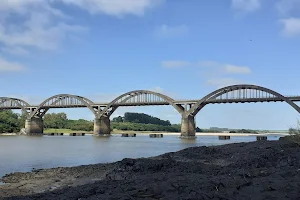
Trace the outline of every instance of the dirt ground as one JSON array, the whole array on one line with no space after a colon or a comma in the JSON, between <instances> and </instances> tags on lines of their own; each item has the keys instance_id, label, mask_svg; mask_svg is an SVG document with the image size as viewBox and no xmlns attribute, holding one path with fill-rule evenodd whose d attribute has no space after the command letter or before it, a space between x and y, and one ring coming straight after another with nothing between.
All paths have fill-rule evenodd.
<instances>
[{"instance_id":1,"label":"dirt ground","mask_svg":"<svg viewBox=\"0 0 300 200\"><path fill-rule=\"evenodd\" d=\"M8 184L0 186L0 199L72 199L76 200L93 199L109 200L120 199L124 200L141 199L145 200L150 199L172 200L179 199L185 200L189 199L218 200L259 200L263 199L268 200L278 199L283 200L287 199L292 200L300 200L300 148L298 144L285 140L277 141L261 141L246 143L241 143L210 147L194 147L149 158L133 159L127 158L115 163L90 165L67 168L60 168L37 170L27 173L15 173L4 176L2 181Z\"/></svg>"}]
</instances>

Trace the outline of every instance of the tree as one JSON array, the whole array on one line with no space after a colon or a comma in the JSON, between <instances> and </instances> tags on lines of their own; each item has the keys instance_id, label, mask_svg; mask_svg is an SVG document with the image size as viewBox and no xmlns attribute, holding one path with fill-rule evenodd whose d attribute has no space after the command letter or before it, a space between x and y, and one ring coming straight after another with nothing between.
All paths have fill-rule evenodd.
<instances>
[{"instance_id":1,"label":"tree","mask_svg":"<svg viewBox=\"0 0 300 200\"><path fill-rule=\"evenodd\" d=\"M155 124L165 126L171 126L171 125L170 121L166 120L162 120L156 117L151 116L143 113L132 113L126 112L124 115L123 122L144 123L142 124Z\"/></svg>"},{"instance_id":2,"label":"tree","mask_svg":"<svg viewBox=\"0 0 300 200\"><path fill-rule=\"evenodd\" d=\"M87 120L81 119L77 120L68 120L67 122L67 126L66 124L65 128L73 130L90 131L94 130L93 129L93 122Z\"/></svg>"},{"instance_id":3,"label":"tree","mask_svg":"<svg viewBox=\"0 0 300 200\"><path fill-rule=\"evenodd\" d=\"M53 113L49 114L46 114L44 117L44 127L47 128L51 128L60 129L65 128L65 127L67 123L67 117L66 113Z\"/></svg>"},{"instance_id":4,"label":"tree","mask_svg":"<svg viewBox=\"0 0 300 200\"><path fill-rule=\"evenodd\" d=\"M112 122L123 122L124 121L123 117L119 116L114 118L113 117Z\"/></svg>"},{"instance_id":5,"label":"tree","mask_svg":"<svg viewBox=\"0 0 300 200\"><path fill-rule=\"evenodd\" d=\"M203 132L203 130L202 130L198 127L196 127L196 132Z\"/></svg>"},{"instance_id":6,"label":"tree","mask_svg":"<svg viewBox=\"0 0 300 200\"><path fill-rule=\"evenodd\" d=\"M10 110L1 110L0 113L0 133L8 132L9 133L15 132L15 133L20 131L21 125L21 119L20 121L21 115L17 114Z\"/></svg>"}]
</instances>

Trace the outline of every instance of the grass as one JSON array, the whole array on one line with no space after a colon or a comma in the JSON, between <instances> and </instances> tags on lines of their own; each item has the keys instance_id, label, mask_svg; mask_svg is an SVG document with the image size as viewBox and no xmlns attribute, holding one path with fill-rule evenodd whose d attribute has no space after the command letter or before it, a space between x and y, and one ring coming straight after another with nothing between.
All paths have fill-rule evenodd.
<instances>
[{"instance_id":1,"label":"grass","mask_svg":"<svg viewBox=\"0 0 300 200\"><path fill-rule=\"evenodd\" d=\"M78 131L77 129L77 131L69 129L44 129L44 133L82 133L93 134L93 131ZM115 129L110 133L112 134L129 133L155 133L160 132L164 133L161 131L132 131L128 130L124 131L125 130L119 130Z\"/></svg>"},{"instance_id":2,"label":"grass","mask_svg":"<svg viewBox=\"0 0 300 200\"><path fill-rule=\"evenodd\" d=\"M113 129L111 133L114 134L129 133L170 133L167 131L139 131L127 130L123 130Z\"/></svg>"},{"instance_id":3,"label":"grass","mask_svg":"<svg viewBox=\"0 0 300 200\"><path fill-rule=\"evenodd\" d=\"M90 134L94 133L90 131L78 131L77 129L77 131L69 129L44 129L44 133L92 133Z\"/></svg>"}]
</instances>

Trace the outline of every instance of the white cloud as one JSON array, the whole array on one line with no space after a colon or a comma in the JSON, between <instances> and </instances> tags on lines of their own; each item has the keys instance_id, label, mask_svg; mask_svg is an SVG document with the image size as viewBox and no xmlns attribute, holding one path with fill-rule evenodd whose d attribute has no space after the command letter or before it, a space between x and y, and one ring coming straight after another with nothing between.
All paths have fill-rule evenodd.
<instances>
[{"instance_id":1,"label":"white cloud","mask_svg":"<svg viewBox=\"0 0 300 200\"><path fill-rule=\"evenodd\" d=\"M86 10L92 14L100 13L104 13L110 15L121 16L127 14L139 15L143 15L146 9L150 8L159 4L163 2L165 0L51 0L54 1L60 1L66 4L72 4Z\"/></svg>"},{"instance_id":2,"label":"white cloud","mask_svg":"<svg viewBox=\"0 0 300 200\"><path fill-rule=\"evenodd\" d=\"M56 50L64 39L67 39L69 34L74 34L82 32L86 30L84 27L76 25L69 25L65 23L61 22L53 26L47 26L39 20L40 15L36 13L31 15L30 20L24 23L24 29L19 31L10 31L9 28L0 25L0 42L1 42L12 50L12 49L19 50L21 49L27 51L23 48L29 47L33 47L38 49L47 50Z\"/></svg>"},{"instance_id":3,"label":"white cloud","mask_svg":"<svg viewBox=\"0 0 300 200\"><path fill-rule=\"evenodd\" d=\"M219 71L220 73L235 74L248 74L252 73L251 69L248 67L244 66L240 66L229 64L220 63L215 61L201 61L196 64L201 67L205 67L215 69Z\"/></svg>"},{"instance_id":4,"label":"white cloud","mask_svg":"<svg viewBox=\"0 0 300 200\"><path fill-rule=\"evenodd\" d=\"M3 72L17 72L25 70L25 67L22 65L18 63L14 62L10 62L0 57L0 73Z\"/></svg>"},{"instance_id":5,"label":"white cloud","mask_svg":"<svg viewBox=\"0 0 300 200\"><path fill-rule=\"evenodd\" d=\"M230 73L241 74L250 74L251 72L250 68L241 66L229 65L225 65L224 68L226 73Z\"/></svg>"},{"instance_id":6,"label":"white cloud","mask_svg":"<svg viewBox=\"0 0 300 200\"><path fill-rule=\"evenodd\" d=\"M277 2L275 6L277 10L280 14L284 14L285 15L290 13L291 11L296 10L300 10L300 0L281 0Z\"/></svg>"},{"instance_id":7,"label":"white cloud","mask_svg":"<svg viewBox=\"0 0 300 200\"><path fill-rule=\"evenodd\" d=\"M247 75L252 73L251 69L249 67L243 66L234 65L232 64L222 63L215 61L206 60L197 62L192 62L186 61L180 60L182 61L164 61L162 62L162 66L166 68L174 68L187 67L187 66L191 67L195 74L199 74L200 77L204 78L207 84L217 86L218 88L221 87L234 84L238 84L243 83L243 81L235 79L228 77L225 78L224 76L232 75L237 74L243 74Z\"/></svg>"},{"instance_id":8,"label":"white cloud","mask_svg":"<svg viewBox=\"0 0 300 200\"><path fill-rule=\"evenodd\" d=\"M65 16L59 11L51 7L48 1L36 0L23 1L17 0L10 1L4 1L8 3L0 2L0 8L2 16L0 26L0 43L4 46L1 48L2 52L18 55L27 55L32 48L42 50L57 50L63 42L72 36L86 31L86 28L79 25L69 24L66 20Z\"/></svg>"},{"instance_id":9,"label":"white cloud","mask_svg":"<svg viewBox=\"0 0 300 200\"><path fill-rule=\"evenodd\" d=\"M86 32L89 28L76 23L76 21L63 10L57 8L55 3L61 3L67 6L71 5L76 6L93 14L100 13L119 17L128 14L141 16L148 9L164 1L165 0L83 0L4 0L0 2L0 14L1 12L0 23L0 49L2 52L16 55L26 55L32 48L42 50L57 50L66 41L72 41L73 38L78 38L78 35Z\"/></svg>"},{"instance_id":10,"label":"white cloud","mask_svg":"<svg viewBox=\"0 0 300 200\"><path fill-rule=\"evenodd\" d=\"M229 64L220 63L215 61L200 61L196 63L189 62L189 61L178 60L174 60L172 61L162 61L161 63L162 67L169 68L180 68L190 66L206 68L217 70L222 73L233 74L248 74L252 73L251 69L248 67L244 66L240 66Z\"/></svg>"},{"instance_id":11,"label":"white cloud","mask_svg":"<svg viewBox=\"0 0 300 200\"><path fill-rule=\"evenodd\" d=\"M201 61L197 63L198 66L203 67L222 67L222 64L219 63L215 61Z\"/></svg>"},{"instance_id":12,"label":"white cloud","mask_svg":"<svg viewBox=\"0 0 300 200\"><path fill-rule=\"evenodd\" d=\"M298 35L300 35L300 18L287 18L289 19L284 19L280 20L280 24L281 23L283 24L283 28L282 33L286 36L290 37Z\"/></svg>"},{"instance_id":13,"label":"white cloud","mask_svg":"<svg viewBox=\"0 0 300 200\"><path fill-rule=\"evenodd\" d=\"M156 28L155 30L155 34L160 37L177 37L185 35L189 33L189 28L185 25L173 26L163 25L161 26Z\"/></svg>"},{"instance_id":14,"label":"white cloud","mask_svg":"<svg viewBox=\"0 0 300 200\"><path fill-rule=\"evenodd\" d=\"M64 16L63 12L53 7L51 3L62 3L66 5L73 5L85 10L86 10L92 14L101 13L106 13L104 14L119 16L127 14L139 15L143 15L146 10L160 4L164 2L164 0L4 0L0 2L0 10L3 11L13 10L24 13L26 12L30 12L30 8L42 7L45 8L53 14L60 16Z\"/></svg>"},{"instance_id":15,"label":"white cloud","mask_svg":"<svg viewBox=\"0 0 300 200\"><path fill-rule=\"evenodd\" d=\"M238 84L244 84L245 82L243 81L231 78L214 78L216 79L211 79L207 80L207 84L215 86L218 88L221 88L227 86Z\"/></svg>"},{"instance_id":16,"label":"white cloud","mask_svg":"<svg viewBox=\"0 0 300 200\"><path fill-rule=\"evenodd\" d=\"M231 7L236 11L244 13L253 12L261 8L261 4L260 0L232 0Z\"/></svg>"},{"instance_id":17,"label":"white cloud","mask_svg":"<svg viewBox=\"0 0 300 200\"><path fill-rule=\"evenodd\" d=\"M150 88L149 91L151 91L163 94L164 92L164 91L161 87L157 86L158 87Z\"/></svg>"},{"instance_id":18,"label":"white cloud","mask_svg":"<svg viewBox=\"0 0 300 200\"><path fill-rule=\"evenodd\" d=\"M22 56L29 55L29 51L28 51L24 48L20 47L16 46L18 47L3 47L2 50L3 52L8 53L13 55Z\"/></svg>"},{"instance_id":19,"label":"white cloud","mask_svg":"<svg viewBox=\"0 0 300 200\"><path fill-rule=\"evenodd\" d=\"M186 67L192 65L192 63L185 61L175 60L171 60L169 61L162 61L161 63L162 67L167 68L179 68Z\"/></svg>"}]
</instances>

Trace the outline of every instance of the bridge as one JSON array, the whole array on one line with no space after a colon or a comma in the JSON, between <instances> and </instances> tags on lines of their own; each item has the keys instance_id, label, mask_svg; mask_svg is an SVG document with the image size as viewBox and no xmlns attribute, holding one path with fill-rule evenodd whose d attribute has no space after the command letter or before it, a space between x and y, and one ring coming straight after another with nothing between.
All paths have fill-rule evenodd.
<instances>
[{"instance_id":1,"label":"bridge","mask_svg":"<svg viewBox=\"0 0 300 200\"><path fill-rule=\"evenodd\" d=\"M300 101L300 96L284 96L270 89L255 85L249 85L243 84L241 85L234 85L221 88L212 92L200 99L188 100L175 100L172 98L163 94L146 90L138 90L125 93L116 98L110 102L100 103L96 103L84 97L70 94L61 94L50 97L38 105L31 105L25 101L20 99L8 97L0 97L0 110L9 109L21 109L23 114L26 116L25 131L27 135L36 135L43 134L44 127L43 124L43 117L50 108L87 108L95 115L94 124L94 136L110 136L111 131L110 124L110 117L114 111L120 107L127 106L151 106L170 105L175 108L182 117L181 124L181 138L194 138L196 126L195 123L195 117L199 111L209 104L236 103L278 102L286 102L291 106L300 114L300 107L295 102Z\"/></svg>"}]
</instances>

